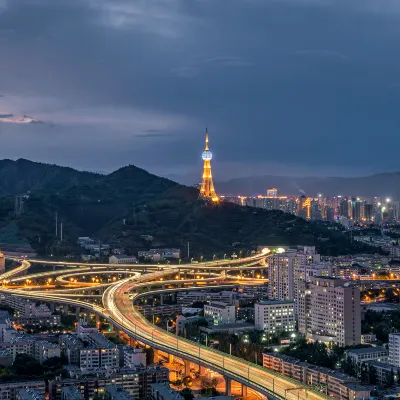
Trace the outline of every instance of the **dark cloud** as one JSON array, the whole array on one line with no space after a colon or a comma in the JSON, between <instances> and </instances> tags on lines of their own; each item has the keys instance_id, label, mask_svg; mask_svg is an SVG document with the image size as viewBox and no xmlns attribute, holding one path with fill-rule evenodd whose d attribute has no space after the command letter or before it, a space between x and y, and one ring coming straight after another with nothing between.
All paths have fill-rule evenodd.
<instances>
[{"instance_id":1,"label":"dark cloud","mask_svg":"<svg viewBox=\"0 0 400 400\"><path fill-rule=\"evenodd\" d=\"M8 118L12 118L13 116L13 114L0 114L0 119Z\"/></svg>"},{"instance_id":2,"label":"dark cloud","mask_svg":"<svg viewBox=\"0 0 400 400\"><path fill-rule=\"evenodd\" d=\"M400 144L398 107L400 54L398 50L400 6L393 1L380 8L375 0L231 0L228 13L225 2L208 0L151 0L147 1L109 0L8 0L0 13L0 87L5 97L0 101L0 113L35 116L28 125L2 124L0 157L23 157L75 166L80 168L107 171L125 164L137 164L154 172L176 177L187 175L191 181L200 172L205 126L209 128L216 179L255 174L334 174L347 175L399 169L396 151ZM30 145L20 147L21 140L25 140ZM386 150L378 152L375 143Z\"/></svg>"}]
</instances>

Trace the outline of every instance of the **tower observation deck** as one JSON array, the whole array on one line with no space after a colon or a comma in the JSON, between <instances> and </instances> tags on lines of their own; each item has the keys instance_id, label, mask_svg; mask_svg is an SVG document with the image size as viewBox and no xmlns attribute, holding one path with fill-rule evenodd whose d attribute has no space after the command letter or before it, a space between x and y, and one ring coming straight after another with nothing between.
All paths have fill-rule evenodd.
<instances>
[{"instance_id":1,"label":"tower observation deck","mask_svg":"<svg viewBox=\"0 0 400 400\"><path fill-rule=\"evenodd\" d=\"M212 153L209 148L208 141L209 143L208 132L206 128L206 142L205 149L202 154L202 158L204 162L202 181L200 192L200 198L207 199L214 201L219 201L219 198L216 193L215 190L212 178L212 172L211 165Z\"/></svg>"}]
</instances>

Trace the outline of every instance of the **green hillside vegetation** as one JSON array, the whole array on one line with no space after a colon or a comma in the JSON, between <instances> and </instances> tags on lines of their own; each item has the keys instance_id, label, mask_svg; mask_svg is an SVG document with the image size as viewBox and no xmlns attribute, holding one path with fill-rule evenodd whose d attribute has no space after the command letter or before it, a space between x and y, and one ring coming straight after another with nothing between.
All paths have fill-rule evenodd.
<instances>
[{"instance_id":1,"label":"green hillside vegetation","mask_svg":"<svg viewBox=\"0 0 400 400\"><path fill-rule=\"evenodd\" d=\"M25 203L25 212L18 220L13 216L14 198L10 196L0 197L0 243L2 233L14 234L15 240L26 240L40 253L46 253L46 248L56 249L56 255L70 252L78 236L91 236L118 247L122 247L133 253L140 249L152 247L179 247L183 250L190 241L192 256L209 256L242 250L248 250L259 245L316 245L321 252L328 255L349 254L360 251L373 251L369 246L351 242L340 226L321 222L310 222L279 211L268 211L226 203L212 204L198 200L198 189L186 187L166 179L158 177L134 166L124 167L109 175L97 175L61 167L48 166L20 160L13 165L20 180L19 186L30 189L29 199ZM55 214L57 210L59 222L63 222L64 241L61 245L55 236ZM24 181L25 163L29 163L28 183ZM152 242L144 242L140 235L150 235L154 238ZM45 182L40 182L39 172L52 171L45 174ZM28 185L35 176L35 187ZM48 179L49 174L60 179ZM7 165L9 171L14 169ZM74 180L80 184L73 185Z\"/></svg>"}]
</instances>

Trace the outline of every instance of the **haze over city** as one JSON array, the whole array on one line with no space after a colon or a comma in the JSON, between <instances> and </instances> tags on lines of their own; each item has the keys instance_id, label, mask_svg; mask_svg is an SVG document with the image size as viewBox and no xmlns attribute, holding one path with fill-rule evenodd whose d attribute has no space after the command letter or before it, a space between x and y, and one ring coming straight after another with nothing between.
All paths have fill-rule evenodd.
<instances>
[{"instance_id":1,"label":"haze over city","mask_svg":"<svg viewBox=\"0 0 400 400\"><path fill-rule=\"evenodd\" d=\"M399 164L400 36L400 2L391 0L0 0L0 400L398 400L400 392L400 172Z\"/></svg>"},{"instance_id":2,"label":"haze over city","mask_svg":"<svg viewBox=\"0 0 400 400\"><path fill-rule=\"evenodd\" d=\"M396 1L348 0L253 0L211 1L155 0L151 1L99 0L94 1L0 0L0 114L1 158L23 158L59 164L92 171L109 172L127 164L133 164L192 185L202 164L197 150L202 146L204 129L207 125L212 136L215 159L215 179L220 181L235 177L267 174L297 176L352 176L398 170L399 120L397 104L400 98L399 57L398 51L400 7Z\"/></svg>"}]
</instances>

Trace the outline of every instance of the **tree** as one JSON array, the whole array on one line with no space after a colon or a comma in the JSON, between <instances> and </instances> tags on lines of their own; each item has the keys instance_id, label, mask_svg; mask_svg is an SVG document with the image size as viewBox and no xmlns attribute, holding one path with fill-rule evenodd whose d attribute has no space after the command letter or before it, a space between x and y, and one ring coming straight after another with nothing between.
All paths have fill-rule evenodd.
<instances>
[{"instance_id":1,"label":"tree","mask_svg":"<svg viewBox=\"0 0 400 400\"><path fill-rule=\"evenodd\" d=\"M14 362L12 368L14 372L18 375L25 376L37 376L43 374L43 369L41 364L37 360L30 356L26 354L17 354Z\"/></svg>"},{"instance_id":2,"label":"tree","mask_svg":"<svg viewBox=\"0 0 400 400\"><path fill-rule=\"evenodd\" d=\"M188 388L186 388L181 391L181 396L186 400L193 400L194 398L194 396L192 390Z\"/></svg>"},{"instance_id":3,"label":"tree","mask_svg":"<svg viewBox=\"0 0 400 400\"><path fill-rule=\"evenodd\" d=\"M377 383L377 373L376 369L373 365L369 365L369 384L374 385Z\"/></svg>"},{"instance_id":4,"label":"tree","mask_svg":"<svg viewBox=\"0 0 400 400\"><path fill-rule=\"evenodd\" d=\"M210 395L212 392L212 386L211 379L205 376L204 375L201 379L201 387L204 392L206 395Z\"/></svg>"},{"instance_id":5,"label":"tree","mask_svg":"<svg viewBox=\"0 0 400 400\"><path fill-rule=\"evenodd\" d=\"M146 359L147 365L150 365L154 363L154 349L150 347L149 348L145 348L144 351L146 354Z\"/></svg>"},{"instance_id":6,"label":"tree","mask_svg":"<svg viewBox=\"0 0 400 400\"><path fill-rule=\"evenodd\" d=\"M182 382L185 387L189 387L192 386L193 382L193 379L189 376L185 376L182 380Z\"/></svg>"}]
</instances>

